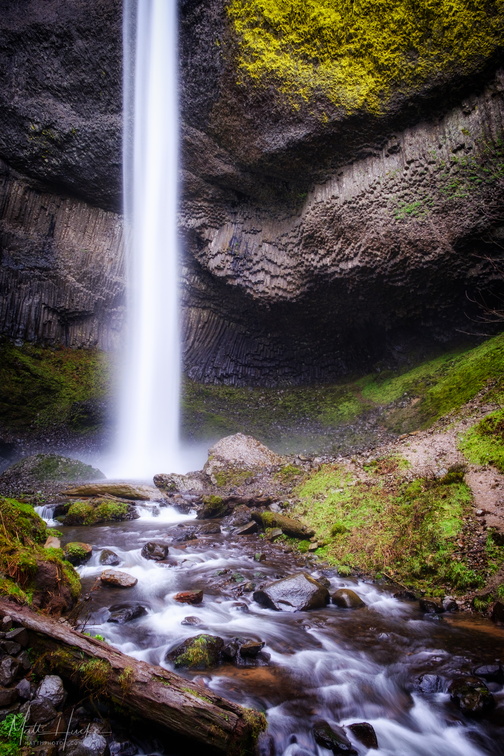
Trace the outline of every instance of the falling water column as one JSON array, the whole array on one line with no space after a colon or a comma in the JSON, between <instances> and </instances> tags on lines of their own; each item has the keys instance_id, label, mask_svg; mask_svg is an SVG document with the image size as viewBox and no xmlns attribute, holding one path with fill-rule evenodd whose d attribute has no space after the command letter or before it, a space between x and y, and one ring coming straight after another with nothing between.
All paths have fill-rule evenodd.
<instances>
[{"instance_id":1,"label":"falling water column","mask_svg":"<svg viewBox=\"0 0 504 756\"><path fill-rule=\"evenodd\" d=\"M115 477L146 478L157 472L182 471L179 435L180 341L179 337L177 209L178 115L177 79L177 3L172 0L125 0L124 15L124 121L124 195L126 238L128 310L126 352L121 371L121 392L117 450L113 473Z\"/></svg>"}]
</instances>

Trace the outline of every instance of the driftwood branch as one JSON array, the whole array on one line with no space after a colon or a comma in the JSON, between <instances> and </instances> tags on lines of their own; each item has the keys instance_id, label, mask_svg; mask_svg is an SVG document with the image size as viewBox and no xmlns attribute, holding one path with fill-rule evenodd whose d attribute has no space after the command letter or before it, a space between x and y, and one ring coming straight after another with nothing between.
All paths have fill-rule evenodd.
<instances>
[{"instance_id":1,"label":"driftwood branch","mask_svg":"<svg viewBox=\"0 0 504 756\"><path fill-rule=\"evenodd\" d=\"M158 666L134 659L98 640L85 636L67 625L0 598L0 616L10 615L13 620L27 629L30 634L30 644L39 654L44 654L53 672L69 679L85 692L106 697L125 712L205 747L205 751L242 756L254 754L257 737L265 725L264 716L258 712L240 706L215 695L206 688Z\"/></svg>"}]
</instances>

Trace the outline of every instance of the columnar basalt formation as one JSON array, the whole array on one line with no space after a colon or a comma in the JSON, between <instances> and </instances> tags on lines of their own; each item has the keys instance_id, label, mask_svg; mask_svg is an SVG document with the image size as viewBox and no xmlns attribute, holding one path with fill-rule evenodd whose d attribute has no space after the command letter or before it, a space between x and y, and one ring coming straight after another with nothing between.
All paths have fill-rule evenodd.
<instances>
[{"instance_id":1,"label":"columnar basalt formation","mask_svg":"<svg viewBox=\"0 0 504 756\"><path fill-rule=\"evenodd\" d=\"M413 344L455 341L460 331L480 331L478 303L492 304L498 296L502 269L504 147L502 141L504 87L496 44L454 66L436 69L415 84L391 85L382 106L362 104L348 111L314 89L295 103L280 80L248 80L242 65L243 49L229 0L180 0L182 194L180 208L185 368L191 378L213 382L270 384L330 379L382 360L392 363ZM11 337L54 344L116 346L122 318L122 236L120 215L121 113L121 0L30 0L22 5L4 2L0 19L0 134L2 231L0 331Z\"/></svg>"}]
</instances>

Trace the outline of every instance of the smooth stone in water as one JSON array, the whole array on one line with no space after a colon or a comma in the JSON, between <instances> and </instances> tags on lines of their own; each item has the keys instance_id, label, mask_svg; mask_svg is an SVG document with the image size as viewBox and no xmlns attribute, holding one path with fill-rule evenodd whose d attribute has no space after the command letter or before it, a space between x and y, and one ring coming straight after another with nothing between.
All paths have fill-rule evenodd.
<instances>
[{"instance_id":1,"label":"smooth stone in water","mask_svg":"<svg viewBox=\"0 0 504 756\"><path fill-rule=\"evenodd\" d=\"M99 560L100 564L107 566L117 566L121 563L121 559L119 557L116 553L109 549L103 549L100 555Z\"/></svg>"},{"instance_id":2,"label":"smooth stone in water","mask_svg":"<svg viewBox=\"0 0 504 756\"><path fill-rule=\"evenodd\" d=\"M143 547L141 551L141 556L147 559L155 561L161 561L166 558L169 552L168 545L164 543L156 542L147 542Z\"/></svg>"},{"instance_id":3,"label":"smooth stone in water","mask_svg":"<svg viewBox=\"0 0 504 756\"><path fill-rule=\"evenodd\" d=\"M64 703L67 695L61 678L56 675L46 675L41 682L36 692L36 697L42 699L48 700L57 708Z\"/></svg>"},{"instance_id":4,"label":"smooth stone in water","mask_svg":"<svg viewBox=\"0 0 504 756\"><path fill-rule=\"evenodd\" d=\"M423 674L418 678L417 685L418 688L422 693L427 694L441 692L443 688L443 680L440 676L433 674Z\"/></svg>"},{"instance_id":5,"label":"smooth stone in water","mask_svg":"<svg viewBox=\"0 0 504 756\"><path fill-rule=\"evenodd\" d=\"M346 735L343 728L335 725L331 726L324 720L315 723L313 729L313 733L316 743L321 746L330 750L335 754L345 754L348 756L358 756L358 752L356 751Z\"/></svg>"},{"instance_id":6,"label":"smooth stone in water","mask_svg":"<svg viewBox=\"0 0 504 756\"><path fill-rule=\"evenodd\" d=\"M490 682L504 683L504 671L502 666L498 663L494 664L486 665L479 666L473 669L473 674L478 677Z\"/></svg>"},{"instance_id":7,"label":"smooth stone in water","mask_svg":"<svg viewBox=\"0 0 504 756\"><path fill-rule=\"evenodd\" d=\"M193 626L197 627L203 625L202 621L198 618L194 616L189 616L184 618L181 622L182 625L189 626Z\"/></svg>"},{"instance_id":8,"label":"smooth stone in water","mask_svg":"<svg viewBox=\"0 0 504 756\"><path fill-rule=\"evenodd\" d=\"M103 584L114 587L127 588L134 587L138 581L135 577L123 572L115 570L106 570L101 574L100 579Z\"/></svg>"},{"instance_id":9,"label":"smooth stone in water","mask_svg":"<svg viewBox=\"0 0 504 756\"><path fill-rule=\"evenodd\" d=\"M368 722L363 722L359 723L350 724L348 728L359 742L369 749L378 749L379 747L375 730Z\"/></svg>"},{"instance_id":10,"label":"smooth stone in water","mask_svg":"<svg viewBox=\"0 0 504 756\"><path fill-rule=\"evenodd\" d=\"M115 604L109 608L111 614L107 621L108 623L124 624L146 614L147 612L146 608L139 604Z\"/></svg>"},{"instance_id":11,"label":"smooth stone in water","mask_svg":"<svg viewBox=\"0 0 504 756\"><path fill-rule=\"evenodd\" d=\"M197 591L186 591L177 593L174 598L177 602L193 604L193 605L201 603L203 599L203 590Z\"/></svg>"},{"instance_id":12,"label":"smooth stone in water","mask_svg":"<svg viewBox=\"0 0 504 756\"><path fill-rule=\"evenodd\" d=\"M329 593L327 589L306 573L299 573L292 576L270 583L255 591L253 595L254 600L261 605L279 611L303 611L325 607L329 600Z\"/></svg>"},{"instance_id":13,"label":"smooth stone in water","mask_svg":"<svg viewBox=\"0 0 504 756\"><path fill-rule=\"evenodd\" d=\"M357 593L350 589L343 588L338 590L332 594L331 599L332 603L342 608L356 609L365 607L366 605Z\"/></svg>"}]
</instances>

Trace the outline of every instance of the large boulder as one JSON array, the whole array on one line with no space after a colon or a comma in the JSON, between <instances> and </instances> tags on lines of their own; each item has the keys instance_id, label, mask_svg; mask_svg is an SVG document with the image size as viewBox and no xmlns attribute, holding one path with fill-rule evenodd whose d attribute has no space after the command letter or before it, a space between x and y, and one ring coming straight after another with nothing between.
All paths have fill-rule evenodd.
<instances>
[{"instance_id":1,"label":"large boulder","mask_svg":"<svg viewBox=\"0 0 504 756\"><path fill-rule=\"evenodd\" d=\"M220 440L209 449L208 459L204 466L203 471L210 479L213 484L225 488L232 488L241 484L255 473L272 467L282 463L282 458L255 439L242 433L238 433Z\"/></svg>"},{"instance_id":2,"label":"large boulder","mask_svg":"<svg viewBox=\"0 0 504 756\"><path fill-rule=\"evenodd\" d=\"M306 573L300 573L265 585L253 593L254 600L265 607L281 611L293 612L321 608L329 602L329 593L327 589Z\"/></svg>"},{"instance_id":3,"label":"large boulder","mask_svg":"<svg viewBox=\"0 0 504 756\"><path fill-rule=\"evenodd\" d=\"M124 572L110 569L101 573L100 578L101 583L107 586L113 587L124 588L134 587L137 583L138 579Z\"/></svg>"},{"instance_id":4,"label":"large boulder","mask_svg":"<svg viewBox=\"0 0 504 756\"><path fill-rule=\"evenodd\" d=\"M483 714L495 706L495 701L494 697L486 685L481 679L471 676L454 679L448 689L451 699L463 713L469 716L478 716Z\"/></svg>"},{"instance_id":5,"label":"large boulder","mask_svg":"<svg viewBox=\"0 0 504 756\"><path fill-rule=\"evenodd\" d=\"M217 666L221 663L222 652L224 647L224 642L220 637L204 634L187 639L176 646L166 654L166 660L172 662L176 668L182 668L194 670L204 670L213 668Z\"/></svg>"},{"instance_id":6,"label":"large boulder","mask_svg":"<svg viewBox=\"0 0 504 756\"><path fill-rule=\"evenodd\" d=\"M252 512L250 517L265 528L278 528L286 535L290 537L305 540L310 538L314 535L315 531L298 520L286 516L281 514L270 511Z\"/></svg>"}]
</instances>

